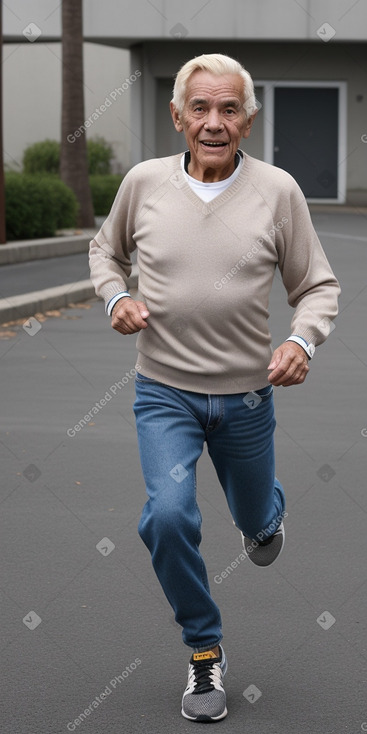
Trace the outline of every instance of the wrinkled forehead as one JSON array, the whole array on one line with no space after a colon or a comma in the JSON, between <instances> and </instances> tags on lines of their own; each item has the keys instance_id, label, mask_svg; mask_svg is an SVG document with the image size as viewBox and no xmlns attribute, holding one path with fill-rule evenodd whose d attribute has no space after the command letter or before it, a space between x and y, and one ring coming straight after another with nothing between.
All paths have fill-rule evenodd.
<instances>
[{"instance_id":1,"label":"wrinkled forehead","mask_svg":"<svg viewBox=\"0 0 367 734\"><path fill-rule=\"evenodd\" d=\"M236 106L243 106L245 101L244 88L244 81L240 74L227 74L217 75L210 72L197 70L190 75L186 85L185 104L189 104L206 101L209 103L236 103Z\"/></svg>"}]
</instances>

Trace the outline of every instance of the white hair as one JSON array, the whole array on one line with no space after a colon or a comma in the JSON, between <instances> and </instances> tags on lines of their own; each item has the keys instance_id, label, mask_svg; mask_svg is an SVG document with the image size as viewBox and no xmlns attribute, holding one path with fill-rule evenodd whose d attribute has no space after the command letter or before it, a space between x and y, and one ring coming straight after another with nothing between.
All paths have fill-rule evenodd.
<instances>
[{"instance_id":1,"label":"white hair","mask_svg":"<svg viewBox=\"0 0 367 734\"><path fill-rule=\"evenodd\" d=\"M184 107L187 82L189 78L195 71L200 70L207 71L218 76L225 74L236 74L242 77L244 84L244 95L245 99L244 108L247 117L251 116L257 109L253 81L250 75L246 70L239 62L232 58L222 54L203 54L190 60L183 65L176 76L174 85L172 102L180 115Z\"/></svg>"}]
</instances>

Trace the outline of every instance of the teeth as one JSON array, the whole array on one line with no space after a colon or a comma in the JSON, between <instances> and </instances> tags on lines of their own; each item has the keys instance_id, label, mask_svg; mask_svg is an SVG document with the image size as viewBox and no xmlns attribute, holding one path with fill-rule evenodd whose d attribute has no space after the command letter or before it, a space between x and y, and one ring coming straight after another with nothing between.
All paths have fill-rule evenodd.
<instances>
[{"instance_id":1,"label":"teeth","mask_svg":"<svg viewBox=\"0 0 367 734\"><path fill-rule=\"evenodd\" d=\"M215 147L217 146L221 146L225 143L220 142L216 143L210 142L205 142L204 140L204 143L205 145Z\"/></svg>"}]
</instances>

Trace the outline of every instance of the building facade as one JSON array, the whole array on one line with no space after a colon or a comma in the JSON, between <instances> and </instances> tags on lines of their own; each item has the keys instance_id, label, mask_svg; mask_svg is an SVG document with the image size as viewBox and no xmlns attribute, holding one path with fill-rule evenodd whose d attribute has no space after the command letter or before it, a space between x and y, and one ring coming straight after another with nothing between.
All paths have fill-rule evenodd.
<instances>
[{"instance_id":1,"label":"building facade","mask_svg":"<svg viewBox=\"0 0 367 734\"><path fill-rule=\"evenodd\" d=\"M252 75L260 108L250 138L242 145L249 154L288 170L298 181L309 202L367 206L367 7L365 3L351 0L228 0L225 5L221 0L186 0L185 4L176 0L138 0L133 3L114 0L84 0L84 38L90 44L119 49L129 52L130 68L119 94L126 91L124 103L129 105L129 117L124 132L130 153L129 166L145 159L179 152L185 148L185 140L173 129L169 109L175 72L191 57L205 53L225 53L238 59ZM49 44L60 39L60 9L52 10L50 0L18 1L18 20L4 9L5 40L14 44ZM112 105L107 115L116 115L119 108ZM103 133L103 116L100 123Z\"/></svg>"}]
</instances>

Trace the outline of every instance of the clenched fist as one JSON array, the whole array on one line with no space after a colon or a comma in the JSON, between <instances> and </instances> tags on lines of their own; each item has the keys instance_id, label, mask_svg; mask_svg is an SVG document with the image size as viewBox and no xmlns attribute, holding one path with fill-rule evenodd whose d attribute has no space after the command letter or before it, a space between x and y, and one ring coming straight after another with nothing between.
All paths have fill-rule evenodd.
<instances>
[{"instance_id":1,"label":"clenched fist","mask_svg":"<svg viewBox=\"0 0 367 734\"><path fill-rule=\"evenodd\" d=\"M303 383L309 371L308 358L304 350L296 343L288 341L278 347L273 353L271 362L267 368L272 370L268 376L269 382L276 386L289 386Z\"/></svg>"},{"instance_id":2,"label":"clenched fist","mask_svg":"<svg viewBox=\"0 0 367 734\"><path fill-rule=\"evenodd\" d=\"M117 301L112 310L112 315L111 326L122 334L132 334L148 327L146 320L149 316L149 312L145 304L140 301L135 301L130 297L124 297Z\"/></svg>"}]
</instances>

